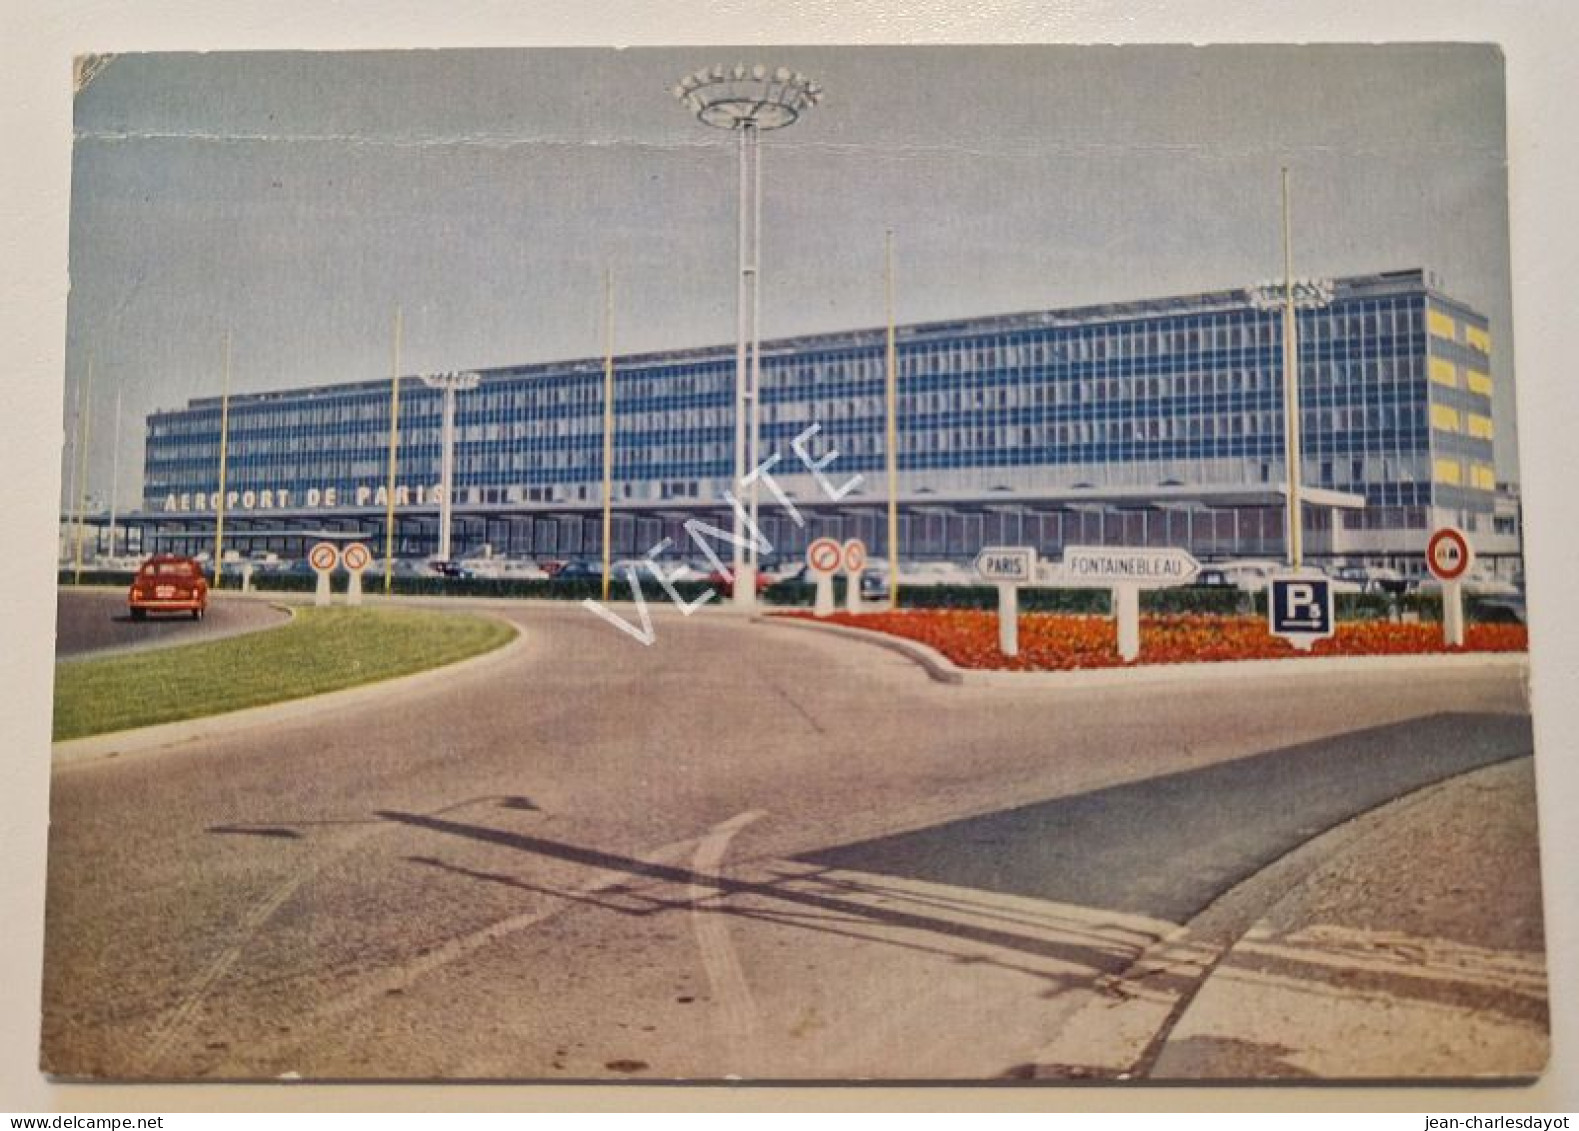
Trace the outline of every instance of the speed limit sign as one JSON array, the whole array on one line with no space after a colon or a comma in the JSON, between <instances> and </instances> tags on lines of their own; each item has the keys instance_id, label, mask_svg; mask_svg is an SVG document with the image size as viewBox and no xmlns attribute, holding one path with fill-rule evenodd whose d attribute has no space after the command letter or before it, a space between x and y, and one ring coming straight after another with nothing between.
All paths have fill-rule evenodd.
<instances>
[{"instance_id":1,"label":"speed limit sign","mask_svg":"<svg viewBox=\"0 0 1579 1131\"><path fill-rule=\"evenodd\" d=\"M1433 533L1427 543L1426 559L1428 568L1436 579L1443 582L1457 581L1467 573L1473 563L1474 554L1466 535L1454 527L1443 527Z\"/></svg>"},{"instance_id":2,"label":"speed limit sign","mask_svg":"<svg viewBox=\"0 0 1579 1131\"><path fill-rule=\"evenodd\" d=\"M1442 616L1444 643L1449 647L1461 647L1465 644L1466 630L1461 579L1467 574L1474 560L1473 550L1464 532L1452 527L1443 527L1435 531L1428 540L1426 551L1426 564L1433 576L1442 584Z\"/></svg>"}]
</instances>

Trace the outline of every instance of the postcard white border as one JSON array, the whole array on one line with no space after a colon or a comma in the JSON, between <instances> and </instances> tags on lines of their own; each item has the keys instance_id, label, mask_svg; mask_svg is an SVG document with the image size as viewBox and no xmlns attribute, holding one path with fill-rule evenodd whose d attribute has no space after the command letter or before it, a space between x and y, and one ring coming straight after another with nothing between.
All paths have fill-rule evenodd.
<instances>
[{"instance_id":1,"label":"postcard white border","mask_svg":"<svg viewBox=\"0 0 1579 1131\"><path fill-rule=\"evenodd\" d=\"M946 0L767 5L588 1L575 6L524 2L369 0L327 5L311 0L149 0L117 7L80 0L29 0L0 11L0 139L0 334L5 362L0 477L12 539L0 591L0 736L0 890L6 926L0 942L0 1111L37 1111L605 1109L609 1110L868 1109L1170 1110L1195 1109L1486 1111L1579 1109L1579 696L1579 621L1568 588L1578 560L1579 378L1567 338L1576 319L1574 206L1579 150L1572 114L1579 91L1579 6L1568 0L1394 0L1272 4L1259 0L999 0L968 5ZM70 162L70 57L92 51L754 43L1217 42L1367 42L1426 40L1498 42L1507 53L1514 301L1540 792L1554 1019L1554 1060L1545 1078L1532 1088L1246 1089L793 1090L389 1087L152 1087L52 1085L36 1072L45 855L53 558L66 293L66 225Z\"/></svg>"}]
</instances>

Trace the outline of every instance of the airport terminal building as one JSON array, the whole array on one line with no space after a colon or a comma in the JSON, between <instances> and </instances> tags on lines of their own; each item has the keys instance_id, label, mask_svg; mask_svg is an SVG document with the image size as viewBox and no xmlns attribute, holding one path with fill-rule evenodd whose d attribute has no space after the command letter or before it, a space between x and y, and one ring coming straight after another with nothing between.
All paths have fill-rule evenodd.
<instances>
[{"instance_id":1,"label":"airport terminal building","mask_svg":"<svg viewBox=\"0 0 1579 1131\"><path fill-rule=\"evenodd\" d=\"M1246 289L897 327L900 555L967 560L984 544L1027 544L1056 559L1066 544L1185 546L1202 559L1282 557L1285 535L1280 311ZM1496 483L1488 322L1416 269L1334 280L1325 303L1298 311L1306 556L1415 566L1430 528L1449 522L1468 531L1483 554L1518 554L1517 503ZM390 467L392 381L382 380L229 397L224 500L218 499L222 399L209 396L147 418L142 509L121 518L135 550L211 551L217 506L224 502L226 549L296 556L317 536L361 534L383 547ZM476 389L458 394L454 451L453 556L592 557L602 553L604 359L486 368ZM800 527L765 492L760 517L774 558L798 556L812 537L863 537L876 555L886 554L885 329L876 328L763 342L761 354L761 454L783 453L774 475L807 521ZM735 346L728 345L615 358L612 554L635 558L666 536L685 549L684 520L697 516L727 529L735 440ZM397 555L432 556L437 546L441 394L413 376L400 379L394 499ZM791 442L816 424L811 450L840 453L826 473L837 483L859 473L861 485L831 501L791 454Z\"/></svg>"}]
</instances>

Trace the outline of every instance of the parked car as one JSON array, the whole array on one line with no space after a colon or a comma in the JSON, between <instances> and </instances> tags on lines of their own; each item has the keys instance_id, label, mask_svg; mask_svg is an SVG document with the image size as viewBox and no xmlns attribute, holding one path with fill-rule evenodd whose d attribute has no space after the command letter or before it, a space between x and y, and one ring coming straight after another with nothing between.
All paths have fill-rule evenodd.
<instances>
[{"instance_id":1,"label":"parked car","mask_svg":"<svg viewBox=\"0 0 1579 1131\"><path fill-rule=\"evenodd\" d=\"M1203 566L1190 584L1197 587L1212 588L1237 588L1234 581L1229 578L1222 568L1215 566Z\"/></svg>"},{"instance_id":2,"label":"parked car","mask_svg":"<svg viewBox=\"0 0 1579 1131\"><path fill-rule=\"evenodd\" d=\"M1410 582L1398 571L1392 568L1357 565L1346 565L1338 568L1333 575L1335 579L1356 584L1363 593L1400 596L1409 590Z\"/></svg>"},{"instance_id":3,"label":"parked car","mask_svg":"<svg viewBox=\"0 0 1579 1131\"><path fill-rule=\"evenodd\" d=\"M470 579L473 575L463 562L451 560L434 559L426 563L426 569L427 575L451 579Z\"/></svg>"},{"instance_id":4,"label":"parked car","mask_svg":"<svg viewBox=\"0 0 1579 1131\"><path fill-rule=\"evenodd\" d=\"M1282 563L1268 560L1240 560L1218 563L1214 567L1220 572L1227 583L1236 586L1246 592L1256 593L1265 591L1272 576L1283 571L1286 567Z\"/></svg>"},{"instance_id":5,"label":"parked car","mask_svg":"<svg viewBox=\"0 0 1579 1131\"><path fill-rule=\"evenodd\" d=\"M887 599L890 593L889 572L885 566L874 563L869 563L860 576L861 595L864 599L873 600ZM901 587L906 583L901 573Z\"/></svg>"},{"instance_id":6,"label":"parked car","mask_svg":"<svg viewBox=\"0 0 1579 1131\"><path fill-rule=\"evenodd\" d=\"M972 569L952 562L944 561L927 561L923 562L901 562L899 576L901 589L909 587L974 586L984 584Z\"/></svg>"},{"instance_id":7,"label":"parked car","mask_svg":"<svg viewBox=\"0 0 1579 1131\"><path fill-rule=\"evenodd\" d=\"M549 573L534 561L528 560L505 560L500 564L499 576L506 579L535 581L548 579Z\"/></svg>"},{"instance_id":8,"label":"parked car","mask_svg":"<svg viewBox=\"0 0 1579 1131\"><path fill-rule=\"evenodd\" d=\"M706 580L722 597L729 598L733 596L734 582L733 575L716 569L708 574ZM767 573L759 572L756 576L756 589L758 596L778 582Z\"/></svg>"},{"instance_id":9,"label":"parked car","mask_svg":"<svg viewBox=\"0 0 1579 1131\"><path fill-rule=\"evenodd\" d=\"M141 565L127 596L131 618L142 621L149 613L186 612L195 620L201 620L207 612L209 586L201 566L195 559L173 555L156 555Z\"/></svg>"},{"instance_id":10,"label":"parked car","mask_svg":"<svg viewBox=\"0 0 1579 1131\"><path fill-rule=\"evenodd\" d=\"M571 561L565 563L551 575L554 581L601 581L603 574L601 561Z\"/></svg>"},{"instance_id":11,"label":"parked car","mask_svg":"<svg viewBox=\"0 0 1579 1131\"><path fill-rule=\"evenodd\" d=\"M1464 595L1502 600L1523 599L1523 594L1516 584L1478 571L1473 571L1461 580L1461 589ZM1433 577L1426 577L1419 582L1418 590L1422 595L1439 596L1442 592L1442 583Z\"/></svg>"}]
</instances>

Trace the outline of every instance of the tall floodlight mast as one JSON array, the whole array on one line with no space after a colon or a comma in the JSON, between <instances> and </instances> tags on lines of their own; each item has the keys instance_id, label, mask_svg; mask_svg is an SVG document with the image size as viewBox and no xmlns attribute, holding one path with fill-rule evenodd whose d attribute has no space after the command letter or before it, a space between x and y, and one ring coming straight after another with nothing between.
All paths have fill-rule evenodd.
<instances>
[{"instance_id":1,"label":"tall floodlight mast","mask_svg":"<svg viewBox=\"0 0 1579 1131\"><path fill-rule=\"evenodd\" d=\"M438 560L449 561L451 557L451 520L454 489L453 483L455 402L457 392L476 388L480 381L480 375L474 372L448 372L422 375L422 380L427 387L441 390L443 395L441 436L440 477L440 504Z\"/></svg>"},{"instance_id":2,"label":"tall floodlight mast","mask_svg":"<svg viewBox=\"0 0 1579 1131\"><path fill-rule=\"evenodd\" d=\"M1322 279L1294 278L1290 273L1281 280L1259 283L1247 289L1246 295L1251 305L1260 310L1282 312L1282 368L1284 435L1285 553L1289 565L1297 570L1303 562L1303 524L1301 495L1302 431L1298 371L1297 309L1322 309L1332 303L1334 292L1333 281Z\"/></svg>"},{"instance_id":3,"label":"tall floodlight mast","mask_svg":"<svg viewBox=\"0 0 1579 1131\"><path fill-rule=\"evenodd\" d=\"M732 67L716 66L687 75L671 91L703 124L736 132L738 140L738 192L737 247L738 255L734 491L760 462L760 376L761 178L760 133L790 126L821 100L822 88L804 75L786 68L737 64ZM734 511L733 594L737 606L756 601L758 549L755 537L747 541L739 506ZM757 527L759 492L755 478L749 486L747 504L751 526Z\"/></svg>"}]
</instances>

